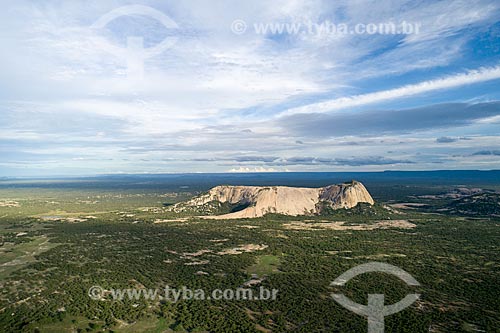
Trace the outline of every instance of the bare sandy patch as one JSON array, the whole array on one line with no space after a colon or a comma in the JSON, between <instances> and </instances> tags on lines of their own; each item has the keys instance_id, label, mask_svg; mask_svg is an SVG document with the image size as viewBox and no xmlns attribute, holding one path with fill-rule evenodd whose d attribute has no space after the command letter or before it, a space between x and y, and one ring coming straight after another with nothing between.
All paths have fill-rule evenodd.
<instances>
[{"instance_id":1,"label":"bare sandy patch","mask_svg":"<svg viewBox=\"0 0 500 333\"><path fill-rule=\"evenodd\" d=\"M187 218L178 218L176 219L157 219L153 222L156 224L161 223L178 222L185 222L189 219Z\"/></svg>"},{"instance_id":2,"label":"bare sandy patch","mask_svg":"<svg viewBox=\"0 0 500 333\"><path fill-rule=\"evenodd\" d=\"M416 209L416 208L428 206L427 204L421 203L398 203L396 204L390 204L389 206L396 209Z\"/></svg>"},{"instance_id":3,"label":"bare sandy patch","mask_svg":"<svg viewBox=\"0 0 500 333\"><path fill-rule=\"evenodd\" d=\"M20 206L19 202L10 200L2 200L4 201L0 201L0 207L20 207Z\"/></svg>"},{"instance_id":4,"label":"bare sandy patch","mask_svg":"<svg viewBox=\"0 0 500 333\"><path fill-rule=\"evenodd\" d=\"M49 215L45 216L41 216L40 219L44 221L59 221L73 223L85 222L89 219L85 218L77 217L71 217L55 215Z\"/></svg>"},{"instance_id":5,"label":"bare sandy patch","mask_svg":"<svg viewBox=\"0 0 500 333\"><path fill-rule=\"evenodd\" d=\"M64 220L64 221L72 223L86 222L88 220L84 218L73 218L69 217L65 219Z\"/></svg>"},{"instance_id":6,"label":"bare sandy patch","mask_svg":"<svg viewBox=\"0 0 500 333\"><path fill-rule=\"evenodd\" d=\"M183 253L183 257L195 257L200 256L206 253L211 253L212 251L208 249L203 249L193 253Z\"/></svg>"},{"instance_id":7,"label":"bare sandy patch","mask_svg":"<svg viewBox=\"0 0 500 333\"><path fill-rule=\"evenodd\" d=\"M389 254L380 253L382 254L377 254L362 256L356 256L353 258L359 258L364 259L375 260L384 258L395 257L407 257L405 256L407 255L399 253Z\"/></svg>"},{"instance_id":8,"label":"bare sandy patch","mask_svg":"<svg viewBox=\"0 0 500 333\"><path fill-rule=\"evenodd\" d=\"M194 261L185 263L183 264L187 266L204 265L209 263L209 260L203 260L201 261Z\"/></svg>"},{"instance_id":9,"label":"bare sandy patch","mask_svg":"<svg viewBox=\"0 0 500 333\"><path fill-rule=\"evenodd\" d=\"M268 245L262 244L261 245L257 244L248 244L244 245L241 245L238 247L223 250L223 251L217 253L217 254L222 255L228 255L228 254L232 255L236 255L249 252L260 251L265 249L268 248Z\"/></svg>"},{"instance_id":10,"label":"bare sandy patch","mask_svg":"<svg viewBox=\"0 0 500 333\"><path fill-rule=\"evenodd\" d=\"M417 226L407 220L381 220L371 224L367 224L345 225L345 221L311 223L299 222L299 221L283 224L286 229L295 230L319 230L323 229L330 230L370 230L381 229L396 228L409 229L414 228Z\"/></svg>"},{"instance_id":11,"label":"bare sandy patch","mask_svg":"<svg viewBox=\"0 0 500 333\"><path fill-rule=\"evenodd\" d=\"M261 284L265 279L264 277L262 278L251 277L253 278L247 281L242 285L245 287L250 287Z\"/></svg>"},{"instance_id":12,"label":"bare sandy patch","mask_svg":"<svg viewBox=\"0 0 500 333\"><path fill-rule=\"evenodd\" d=\"M352 251L350 250L342 250L344 251L338 250L334 250L330 251L324 251L329 254L334 255L341 253L352 253Z\"/></svg>"}]
</instances>

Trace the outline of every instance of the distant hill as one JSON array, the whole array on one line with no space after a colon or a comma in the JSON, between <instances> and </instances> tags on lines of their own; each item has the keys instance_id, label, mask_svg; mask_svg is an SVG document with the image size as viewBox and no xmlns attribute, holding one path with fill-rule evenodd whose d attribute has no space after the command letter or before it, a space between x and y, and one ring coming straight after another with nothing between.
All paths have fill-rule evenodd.
<instances>
[{"instance_id":1,"label":"distant hill","mask_svg":"<svg viewBox=\"0 0 500 333\"><path fill-rule=\"evenodd\" d=\"M460 198L454 201L447 205L447 209L449 213L453 214L466 215L489 216L500 216L500 193L492 193L486 192Z\"/></svg>"},{"instance_id":2,"label":"distant hill","mask_svg":"<svg viewBox=\"0 0 500 333\"><path fill-rule=\"evenodd\" d=\"M215 216L217 218L250 218L259 217L269 213L273 213L296 216L318 214L324 209L338 209L355 207L359 203L366 203L373 205L374 201L362 183L356 181L318 188L312 188L277 186L234 186L226 185L214 187L207 192L188 201L179 203L170 208L176 212L184 212L188 211L204 213L216 213L223 203L233 205L231 213Z\"/></svg>"}]
</instances>

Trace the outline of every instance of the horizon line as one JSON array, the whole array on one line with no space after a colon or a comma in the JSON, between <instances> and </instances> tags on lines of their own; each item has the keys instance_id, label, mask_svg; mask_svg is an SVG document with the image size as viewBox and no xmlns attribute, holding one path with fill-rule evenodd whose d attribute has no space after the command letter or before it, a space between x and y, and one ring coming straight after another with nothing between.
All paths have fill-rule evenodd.
<instances>
[{"instance_id":1,"label":"horizon line","mask_svg":"<svg viewBox=\"0 0 500 333\"><path fill-rule=\"evenodd\" d=\"M394 172L403 173L432 172L500 172L500 169L435 169L431 170L393 170L371 171L277 171L255 172L175 172L153 173L109 173L80 175L56 175L36 176L32 175L28 176L0 176L0 181L12 179L46 179L63 178L67 179L84 178L92 178L118 176L151 176L174 175L244 175L267 174L319 174L332 173L330 174L351 173L365 174L372 173L387 173Z\"/></svg>"}]
</instances>

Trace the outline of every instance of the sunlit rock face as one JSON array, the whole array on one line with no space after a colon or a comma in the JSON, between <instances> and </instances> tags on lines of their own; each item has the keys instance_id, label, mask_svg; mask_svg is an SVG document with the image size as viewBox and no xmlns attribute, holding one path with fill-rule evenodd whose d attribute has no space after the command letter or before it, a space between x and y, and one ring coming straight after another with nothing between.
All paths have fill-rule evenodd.
<instances>
[{"instance_id":1,"label":"sunlit rock face","mask_svg":"<svg viewBox=\"0 0 500 333\"><path fill-rule=\"evenodd\" d=\"M176 212L203 206L211 202L216 202L246 205L244 209L228 214L213 216L213 218L249 218L260 217L269 213L275 213L294 216L301 215L311 215L320 213L320 209L326 206L334 209L351 208L360 203L366 203L373 205L374 201L369 193L362 183L356 181L328 186L320 188L306 188L279 186L232 186L226 185L214 187L207 192L188 201L176 204L173 208Z\"/></svg>"}]
</instances>

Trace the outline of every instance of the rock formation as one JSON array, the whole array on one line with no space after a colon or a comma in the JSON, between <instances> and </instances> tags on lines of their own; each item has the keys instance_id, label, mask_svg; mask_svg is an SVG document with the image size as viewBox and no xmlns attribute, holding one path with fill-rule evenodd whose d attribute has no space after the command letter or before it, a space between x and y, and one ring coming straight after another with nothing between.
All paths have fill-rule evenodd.
<instances>
[{"instance_id":1,"label":"rock formation","mask_svg":"<svg viewBox=\"0 0 500 333\"><path fill-rule=\"evenodd\" d=\"M319 188L306 188L279 186L232 186L226 185L214 187L207 192L188 201L176 204L171 208L177 212L204 207L212 203L227 203L235 205L240 205L243 209L231 213L207 218L250 218L259 217L269 213L275 213L294 216L319 214L323 208L328 207L334 209L351 208L360 203L366 203L373 205L374 201L362 183L356 181Z\"/></svg>"}]
</instances>

